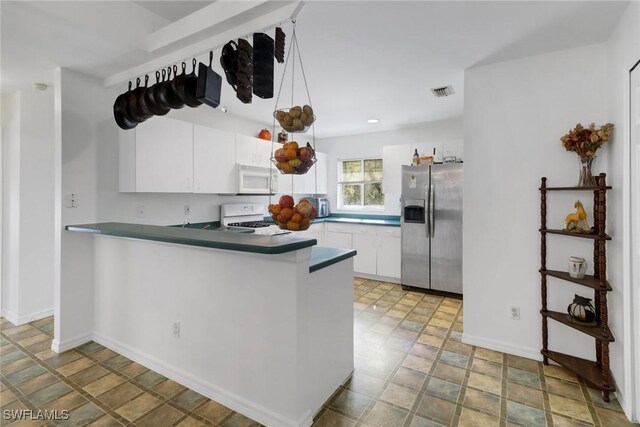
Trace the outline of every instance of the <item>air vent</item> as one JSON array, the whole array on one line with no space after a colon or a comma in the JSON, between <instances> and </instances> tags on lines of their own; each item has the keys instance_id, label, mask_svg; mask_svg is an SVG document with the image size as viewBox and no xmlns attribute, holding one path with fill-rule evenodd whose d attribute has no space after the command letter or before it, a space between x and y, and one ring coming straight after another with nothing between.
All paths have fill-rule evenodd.
<instances>
[{"instance_id":1,"label":"air vent","mask_svg":"<svg viewBox=\"0 0 640 427\"><path fill-rule=\"evenodd\" d=\"M432 88L431 90L434 96L439 97L444 97L452 95L455 93L452 86L444 86L446 87Z\"/></svg>"}]
</instances>

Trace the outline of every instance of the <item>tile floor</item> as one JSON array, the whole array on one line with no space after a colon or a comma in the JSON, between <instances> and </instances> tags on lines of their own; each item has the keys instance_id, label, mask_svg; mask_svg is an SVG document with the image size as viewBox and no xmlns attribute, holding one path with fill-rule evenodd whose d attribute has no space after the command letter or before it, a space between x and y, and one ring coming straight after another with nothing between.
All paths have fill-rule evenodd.
<instances>
[{"instance_id":1,"label":"tile floor","mask_svg":"<svg viewBox=\"0 0 640 427\"><path fill-rule=\"evenodd\" d=\"M462 321L462 302L455 299L404 291L397 285L355 278L354 282L355 370L353 377L331 397L316 418L314 426L376 426L383 427L470 426L590 426L618 426L631 425L624 416L617 402L605 403L597 392L584 386L570 373L563 369L461 343ZM250 427L257 423L126 358L96 343L91 343L58 355L50 350L54 319L48 318L18 327L1 318L0 359L0 404L2 410L27 409L68 410L71 418L56 425L122 426L186 426L213 425ZM51 425L55 423L7 421L0 414L0 425L24 426Z\"/></svg>"}]
</instances>

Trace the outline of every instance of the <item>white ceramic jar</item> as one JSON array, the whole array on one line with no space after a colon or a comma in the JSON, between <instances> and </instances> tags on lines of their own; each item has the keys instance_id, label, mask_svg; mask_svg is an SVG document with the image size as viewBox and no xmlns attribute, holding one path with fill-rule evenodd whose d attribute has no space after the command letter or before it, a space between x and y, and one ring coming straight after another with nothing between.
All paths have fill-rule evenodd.
<instances>
[{"instance_id":1,"label":"white ceramic jar","mask_svg":"<svg viewBox=\"0 0 640 427\"><path fill-rule=\"evenodd\" d=\"M568 271L571 277L580 279L584 277L586 272L587 265L585 259L583 258L573 256L569 258Z\"/></svg>"}]
</instances>

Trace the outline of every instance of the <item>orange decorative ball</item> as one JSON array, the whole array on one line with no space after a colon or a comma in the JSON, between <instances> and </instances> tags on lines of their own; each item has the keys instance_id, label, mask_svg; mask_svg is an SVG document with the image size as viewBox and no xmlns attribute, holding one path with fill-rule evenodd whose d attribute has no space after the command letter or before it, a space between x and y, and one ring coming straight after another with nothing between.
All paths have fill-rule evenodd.
<instances>
[{"instance_id":1,"label":"orange decorative ball","mask_svg":"<svg viewBox=\"0 0 640 427\"><path fill-rule=\"evenodd\" d=\"M271 134L269 130L267 129L262 129L258 134L258 138L265 140L271 141Z\"/></svg>"}]
</instances>

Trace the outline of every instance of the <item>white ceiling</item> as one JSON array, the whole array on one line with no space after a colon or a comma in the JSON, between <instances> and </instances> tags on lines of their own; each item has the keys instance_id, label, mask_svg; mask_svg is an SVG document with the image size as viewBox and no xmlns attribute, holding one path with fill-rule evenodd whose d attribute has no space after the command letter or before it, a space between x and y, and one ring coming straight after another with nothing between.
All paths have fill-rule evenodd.
<instances>
[{"instance_id":1,"label":"white ceiling","mask_svg":"<svg viewBox=\"0 0 640 427\"><path fill-rule=\"evenodd\" d=\"M605 1L530 2L518 1L431 2L427 1L307 1L297 19L297 30L311 97L317 117L316 135L321 137L396 128L412 124L461 116L463 111L464 70L469 67L605 41L629 2ZM212 3L208 1L41 1L1 1L2 93L28 88L34 80L52 84L52 70L59 65L104 79L194 42L192 38L159 51L155 57L144 49L147 35ZM232 113L270 124L275 101L256 98L250 105L241 104L224 80L222 102ZM429 88L452 84L457 94L447 98L434 98ZM297 68L294 104L307 102ZM289 106L291 83L287 78L283 98L279 106ZM276 63L276 93L283 66ZM215 52L214 69L224 76L218 62L219 52ZM288 43L291 39L291 24L284 22ZM381 119L379 124L367 124L368 117ZM267 10L273 2L256 11ZM205 41L212 34L201 34Z\"/></svg>"},{"instance_id":2,"label":"white ceiling","mask_svg":"<svg viewBox=\"0 0 640 427\"><path fill-rule=\"evenodd\" d=\"M145 0L135 0L134 3L172 22L191 14L212 3L214 1L198 0L169 1L165 0L161 1Z\"/></svg>"}]
</instances>

